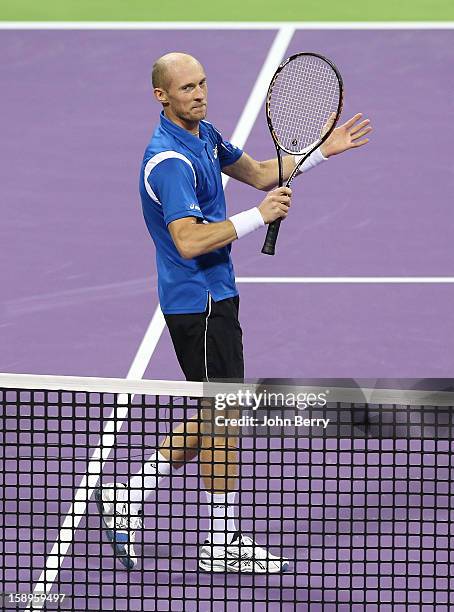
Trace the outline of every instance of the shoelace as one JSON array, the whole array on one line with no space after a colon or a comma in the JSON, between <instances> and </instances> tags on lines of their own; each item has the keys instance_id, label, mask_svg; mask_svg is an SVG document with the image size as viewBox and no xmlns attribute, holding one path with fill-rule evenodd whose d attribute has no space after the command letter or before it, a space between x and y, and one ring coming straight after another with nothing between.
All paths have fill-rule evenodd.
<instances>
[{"instance_id":1,"label":"shoelace","mask_svg":"<svg viewBox=\"0 0 454 612\"><path fill-rule=\"evenodd\" d=\"M250 537L246 536L241 536L241 541L240 539L238 546L241 553L241 549L247 547L251 549L250 553L255 561L256 557L256 549L259 548L257 545ZM266 559L262 559L259 557L257 557L257 560L266 561ZM244 558L242 553L240 558ZM244 554L248 555L248 553Z\"/></svg>"},{"instance_id":2,"label":"shoelace","mask_svg":"<svg viewBox=\"0 0 454 612\"><path fill-rule=\"evenodd\" d=\"M249 558L247 553L243 553L240 558L243 565L244 564L246 566L251 566L253 561L250 557Z\"/></svg>"},{"instance_id":3,"label":"shoelace","mask_svg":"<svg viewBox=\"0 0 454 612\"><path fill-rule=\"evenodd\" d=\"M133 532L137 529L141 527L142 519L138 516L129 516L127 504L123 504L120 511L120 514L116 516L115 526L117 530L126 531L130 530Z\"/></svg>"}]
</instances>

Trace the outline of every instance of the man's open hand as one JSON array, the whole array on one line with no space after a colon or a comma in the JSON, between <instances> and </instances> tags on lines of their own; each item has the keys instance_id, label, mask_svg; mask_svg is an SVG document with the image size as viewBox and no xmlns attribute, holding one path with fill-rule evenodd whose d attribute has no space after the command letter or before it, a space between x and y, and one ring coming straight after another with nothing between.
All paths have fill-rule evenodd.
<instances>
[{"instance_id":1,"label":"man's open hand","mask_svg":"<svg viewBox=\"0 0 454 612\"><path fill-rule=\"evenodd\" d=\"M372 131L369 118L361 121L362 113L357 113L344 124L334 129L326 141L321 145L320 150L324 157L328 157L339 154L350 149L361 147L369 142L369 138L363 138ZM329 130L337 114L333 113L323 127L322 136Z\"/></svg>"}]
</instances>

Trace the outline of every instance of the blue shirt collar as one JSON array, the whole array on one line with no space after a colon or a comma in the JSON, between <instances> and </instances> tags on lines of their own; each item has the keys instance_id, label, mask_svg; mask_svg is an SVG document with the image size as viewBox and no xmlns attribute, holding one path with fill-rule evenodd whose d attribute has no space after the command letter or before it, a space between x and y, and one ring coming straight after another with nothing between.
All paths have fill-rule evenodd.
<instances>
[{"instance_id":1,"label":"blue shirt collar","mask_svg":"<svg viewBox=\"0 0 454 612\"><path fill-rule=\"evenodd\" d=\"M186 130L166 118L163 111L161 112L160 118L161 126L164 130L170 133L192 151L195 155L200 155L205 147L205 141L198 137L193 135ZM202 127L201 122L199 127ZM202 129L199 133L202 134Z\"/></svg>"}]
</instances>

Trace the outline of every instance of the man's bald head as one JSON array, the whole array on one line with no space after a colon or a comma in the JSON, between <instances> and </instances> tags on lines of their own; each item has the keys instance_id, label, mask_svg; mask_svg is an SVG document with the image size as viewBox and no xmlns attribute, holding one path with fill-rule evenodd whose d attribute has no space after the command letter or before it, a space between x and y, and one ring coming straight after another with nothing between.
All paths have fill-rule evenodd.
<instances>
[{"instance_id":1,"label":"man's bald head","mask_svg":"<svg viewBox=\"0 0 454 612\"><path fill-rule=\"evenodd\" d=\"M163 55L154 63L152 71L152 87L167 90L171 84L173 76L182 70L195 66L202 68L200 62L192 56L185 53L174 52Z\"/></svg>"},{"instance_id":2,"label":"man's bald head","mask_svg":"<svg viewBox=\"0 0 454 612\"><path fill-rule=\"evenodd\" d=\"M152 80L154 97L162 106L166 117L181 127L197 134L198 125L201 120L205 119L207 111L207 81L203 67L197 59L185 53L169 53L159 58L154 64L152 74Z\"/></svg>"}]
</instances>

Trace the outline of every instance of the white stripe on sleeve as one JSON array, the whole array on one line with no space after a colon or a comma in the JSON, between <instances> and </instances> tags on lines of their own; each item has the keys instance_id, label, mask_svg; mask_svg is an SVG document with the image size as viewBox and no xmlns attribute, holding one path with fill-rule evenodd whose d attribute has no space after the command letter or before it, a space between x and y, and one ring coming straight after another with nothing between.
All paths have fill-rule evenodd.
<instances>
[{"instance_id":1,"label":"white stripe on sleeve","mask_svg":"<svg viewBox=\"0 0 454 612\"><path fill-rule=\"evenodd\" d=\"M144 174L144 182L146 190L151 199L157 203L160 204L159 200L150 185L148 179L153 169L161 162L167 159L174 158L180 159L186 163L190 166L193 172L194 178L194 186L197 187L196 174L194 168L192 164L188 158L182 154L175 151L164 151L155 155L149 159L145 167Z\"/></svg>"}]
</instances>

